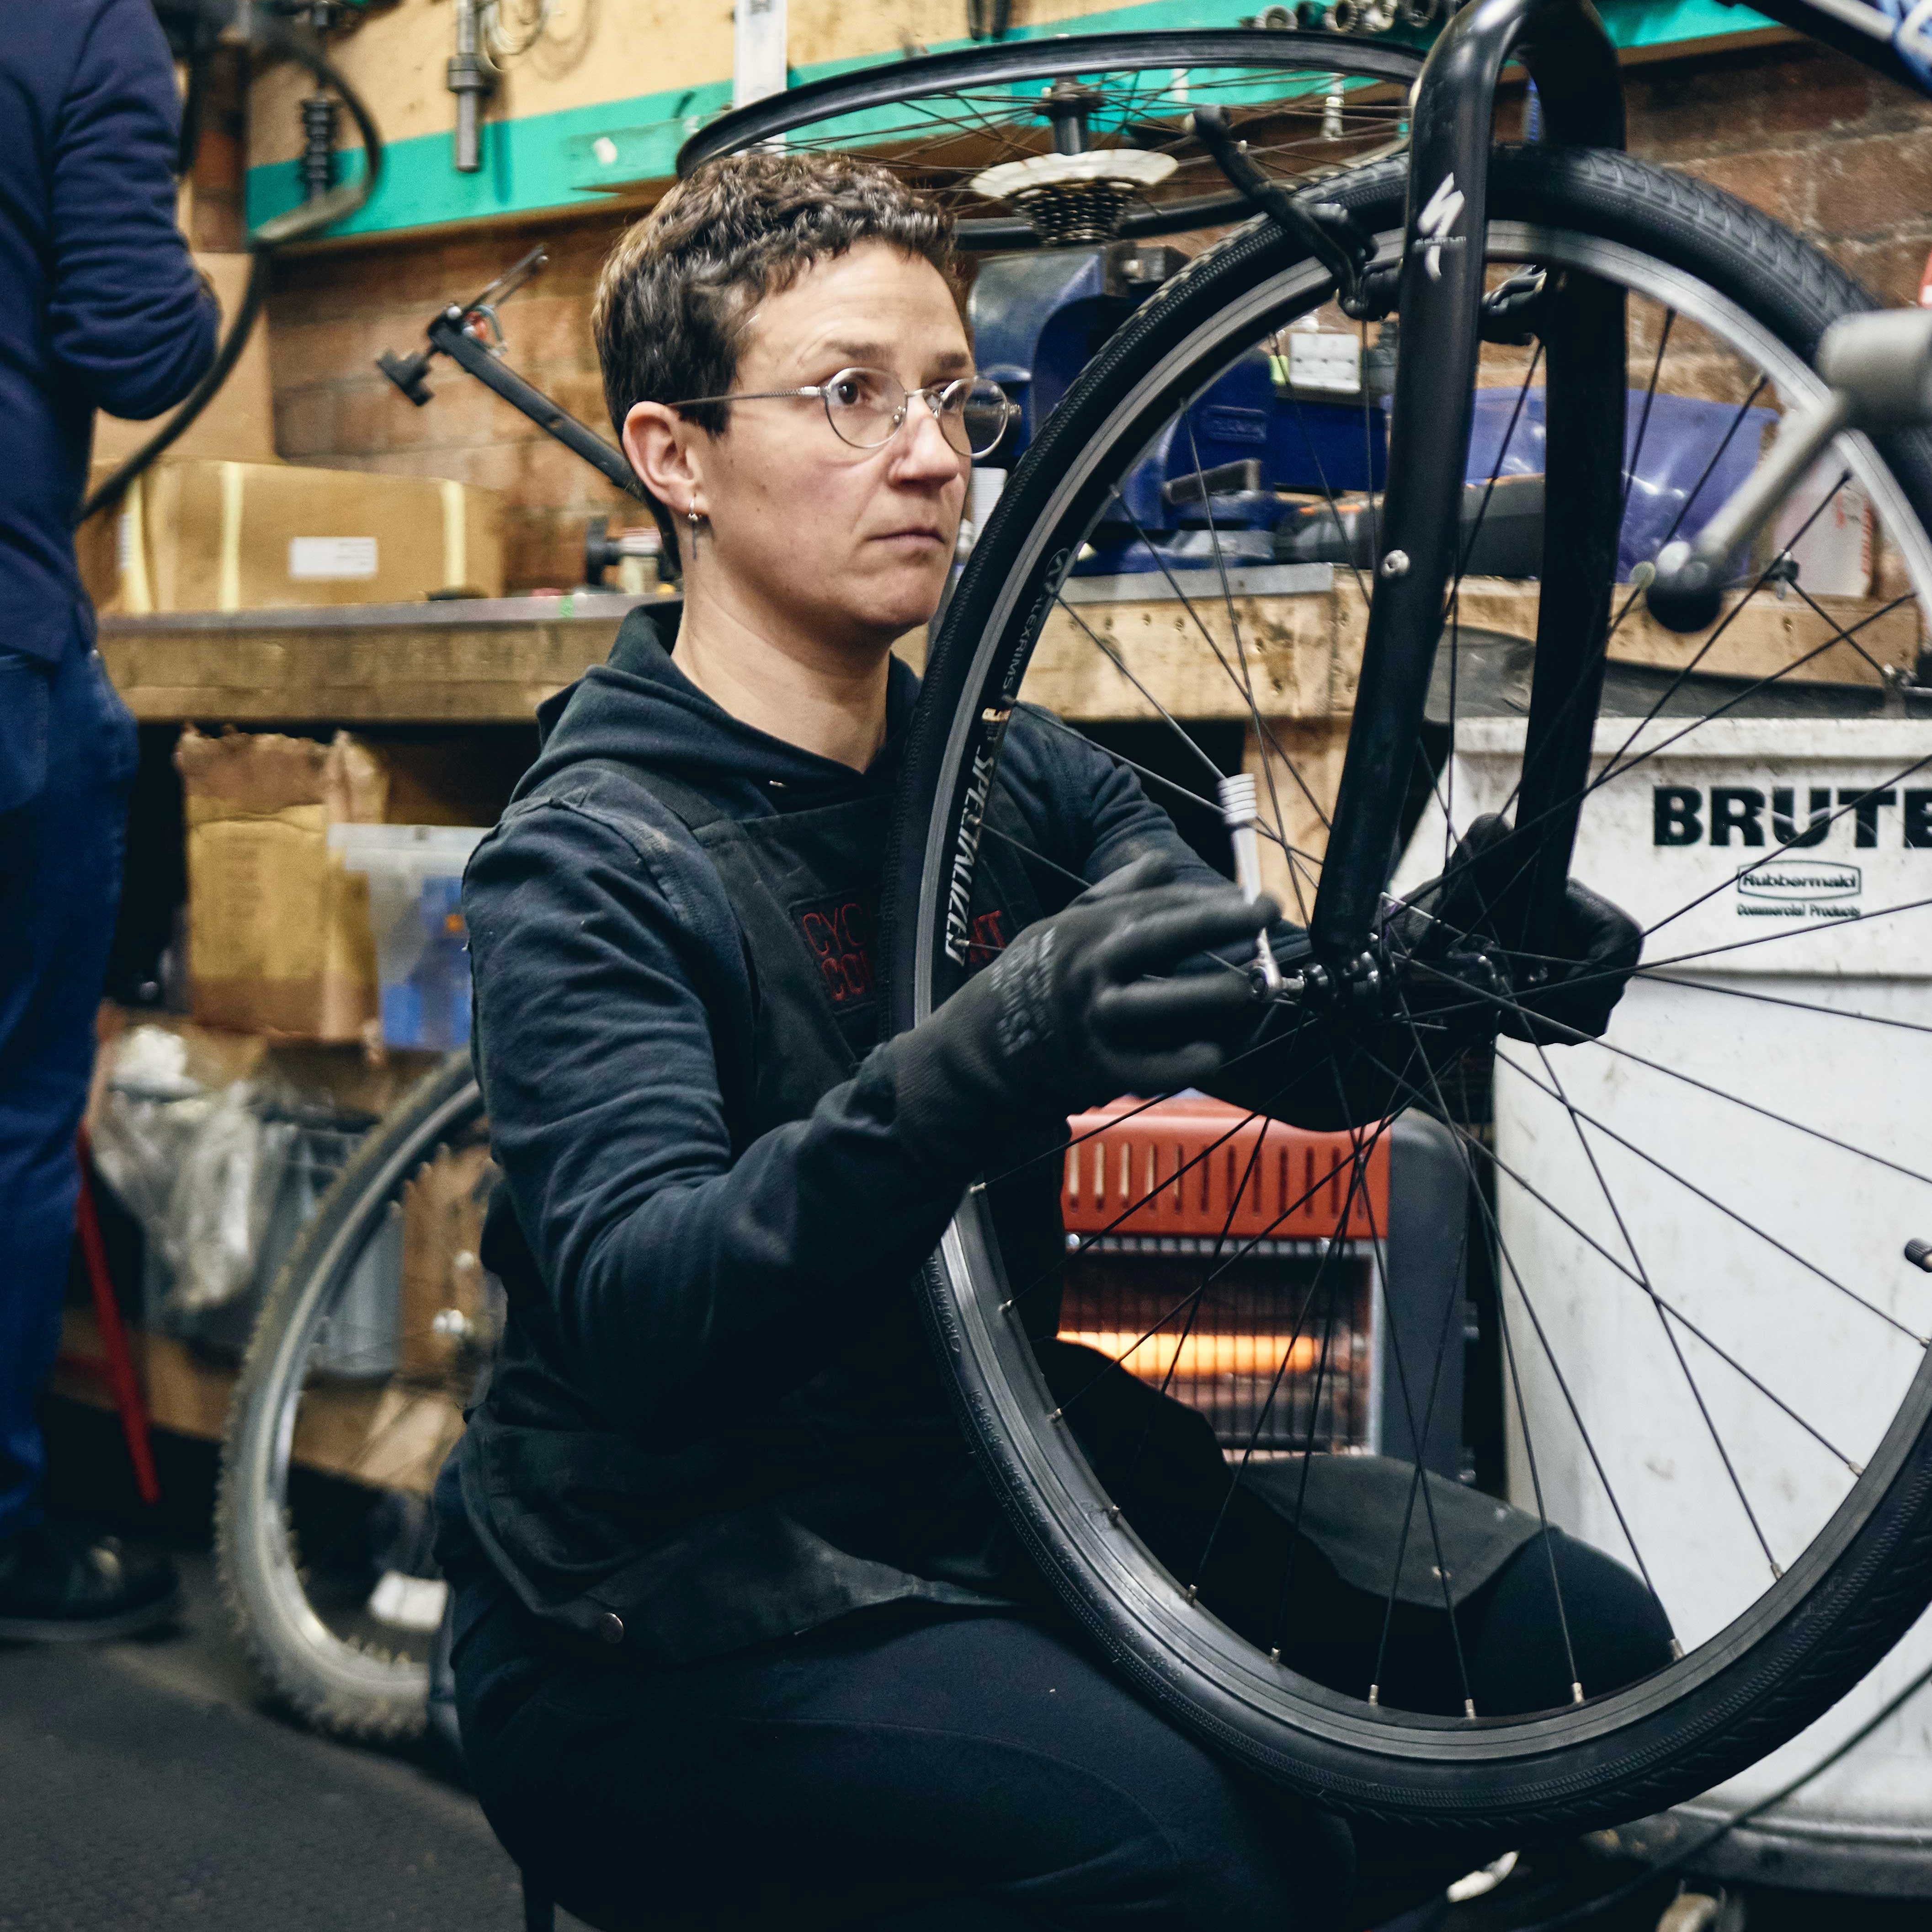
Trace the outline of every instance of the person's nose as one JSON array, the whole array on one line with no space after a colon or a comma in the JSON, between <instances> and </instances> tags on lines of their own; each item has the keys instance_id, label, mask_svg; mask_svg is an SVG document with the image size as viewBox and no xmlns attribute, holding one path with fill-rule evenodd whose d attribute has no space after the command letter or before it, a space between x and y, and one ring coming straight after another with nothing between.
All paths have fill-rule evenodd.
<instances>
[{"instance_id":1,"label":"person's nose","mask_svg":"<svg viewBox=\"0 0 1932 1932\"><path fill-rule=\"evenodd\" d=\"M970 460L948 441L928 398L917 395L908 397L906 418L893 438L892 479L908 484L944 484L962 473Z\"/></svg>"}]
</instances>

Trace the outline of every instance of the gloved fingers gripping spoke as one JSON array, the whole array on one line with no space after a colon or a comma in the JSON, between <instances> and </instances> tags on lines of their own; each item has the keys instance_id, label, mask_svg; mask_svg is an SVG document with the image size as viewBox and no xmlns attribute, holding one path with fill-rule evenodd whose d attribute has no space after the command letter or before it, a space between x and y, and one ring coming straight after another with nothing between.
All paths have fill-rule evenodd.
<instances>
[{"instance_id":1,"label":"gloved fingers gripping spoke","mask_svg":"<svg viewBox=\"0 0 1932 1932\"><path fill-rule=\"evenodd\" d=\"M1199 955L1214 952L1253 935L1280 916L1272 900L1247 901L1235 889L1194 886L1167 889L1173 896L1150 902L1146 912L1119 924L1100 950L1100 964L1111 980L1119 985Z\"/></svg>"},{"instance_id":2,"label":"gloved fingers gripping spoke","mask_svg":"<svg viewBox=\"0 0 1932 1932\"><path fill-rule=\"evenodd\" d=\"M1145 980L1109 988L1095 1002L1096 1030L1108 1042L1159 1046L1186 1042L1222 1043L1254 1023L1255 1000L1246 980L1214 973L1168 980Z\"/></svg>"}]
</instances>

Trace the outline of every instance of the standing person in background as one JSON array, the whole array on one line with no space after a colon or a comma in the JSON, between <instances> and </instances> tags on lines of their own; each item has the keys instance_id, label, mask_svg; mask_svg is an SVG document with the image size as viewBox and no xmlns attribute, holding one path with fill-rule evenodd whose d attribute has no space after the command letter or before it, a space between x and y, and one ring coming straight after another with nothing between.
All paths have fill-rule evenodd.
<instances>
[{"instance_id":1,"label":"standing person in background","mask_svg":"<svg viewBox=\"0 0 1932 1932\"><path fill-rule=\"evenodd\" d=\"M174 175L181 112L173 63L148 0L0 0L0 1640L118 1635L163 1621L174 1612L176 1580L164 1564L135 1564L112 1544L44 1520L40 1494L46 1455L34 1411L56 1352L78 1186L74 1145L94 1057L94 1026L118 904L128 796L136 758L136 729L94 650L94 620L78 575L71 527L86 488L94 411L147 418L182 400L212 363L219 318L176 224Z\"/></svg>"}]
</instances>

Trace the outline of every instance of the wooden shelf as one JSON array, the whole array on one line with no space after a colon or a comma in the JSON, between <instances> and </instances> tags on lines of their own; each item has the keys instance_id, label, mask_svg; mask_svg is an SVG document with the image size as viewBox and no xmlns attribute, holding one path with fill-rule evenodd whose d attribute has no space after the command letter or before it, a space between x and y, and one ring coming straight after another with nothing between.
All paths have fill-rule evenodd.
<instances>
[{"instance_id":1,"label":"wooden shelf","mask_svg":"<svg viewBox=\"0 0 1932 1932\"><path fill-rule=\"evenodd\" d=\"M537 704L607 657L623 616L646 599L608 592L568 597L103 619L100 645L112 680L137 718L146 722L529 724ZM1366 604L1352 572L1324 564L1234 568L1225 595L1218 572L1123 578L1073 578L1046 620L1023 694L1079 722L1155 718L1244 718L1244 697L1198 642L1204 626L1231 662L1236 625L1258 670L1258 701L1266 717L1304 721L1345 716L1352 706L1366 628ZM1916 604L1883 610L1877 599L1826 596L1780 601L1760 592L1706 651L1708 633L1683 638L1662 629L1636 599L1612 640L1613 660L1746 678L1764 677L1806 660L1786 682L1880 685L1880 665L1910 667L1921 640ZM1525 638L1533 635L1538 586L1497 579L1469 579L1460 597L1463 623ZM914 632L900 646L915 668L922 661L922 634ZM1834 625L1858 628L1858 646L1830 643ZM1096 638L1127 668L1111 663ZM1631 594L1618 586L1615 608Z\"/></svg>"},{"instance_id":2,"label":"wooden shelf","mask_svg":"<svg viewBox=\"0 0 1932 1932\"><path fill-rule=\"evenodd\" d=\"M464 1426L460 1406L439 1392L392 1383L343 1383L312 1387L304 1394L291 1454L297 1464L376 1486L424 1493ZM224 1438L238 1371L197 1354L175 1339L130 1328L127 1336L153 1427L218 1443ZM56 1395L111 1412L112 1400L104 1383L64 1358L98 1359L102 1352L92 1309L70 1306L64 1311L62 1354L51 1387Z\"/></svg>"},{"instance_id":3,"label":"wooden shelf","mask_svg":"<svg viewBox=\"0 0 1932 1932\"><path fill-rule=\"evenodd\" d=\"M676 602L600 592L570 596L233 613L188 613L100 620L98 644L112 682L137 718L145 723L194 720L254 724L299 722L529 724L538 704L607 657L624 616L640 603Z\"/></svg>"}]
</instances>

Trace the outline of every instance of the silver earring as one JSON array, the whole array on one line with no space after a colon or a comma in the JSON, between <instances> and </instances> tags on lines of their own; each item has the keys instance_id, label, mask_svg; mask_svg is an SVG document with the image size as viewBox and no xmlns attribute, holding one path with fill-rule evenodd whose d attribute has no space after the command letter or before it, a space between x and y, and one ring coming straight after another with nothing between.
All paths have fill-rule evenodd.
<instances>
[{"instance_id":1,"label":"silver earring","mask_svg":"<svg viewBox=\"0 0 1932 1932\"><path fill-rule=\"evenodd\" d=\"M686 514L688 525L694 531L703 520L703 514L698 510L694 501L688 505Z\"/></svg>"}]
</instances>

